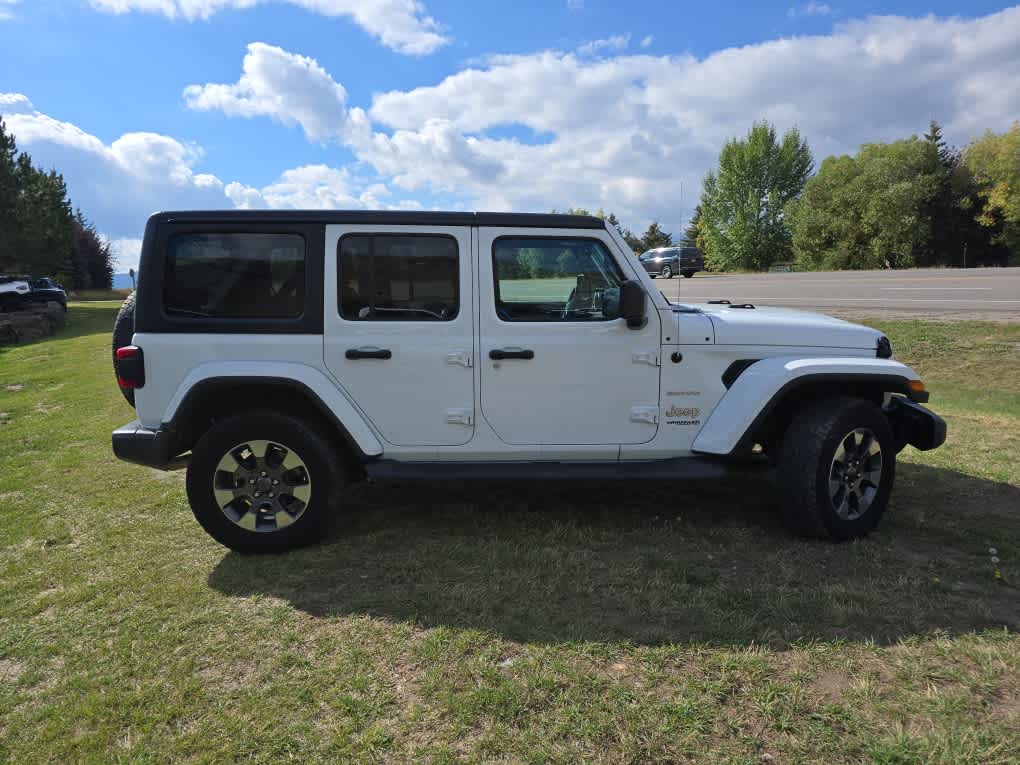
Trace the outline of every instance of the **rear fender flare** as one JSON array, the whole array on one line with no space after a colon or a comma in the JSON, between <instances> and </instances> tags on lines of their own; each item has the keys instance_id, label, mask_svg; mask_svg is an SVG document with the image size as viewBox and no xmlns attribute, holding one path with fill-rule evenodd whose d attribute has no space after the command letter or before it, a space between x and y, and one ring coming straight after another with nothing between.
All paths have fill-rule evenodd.
<instances>
[{"instance_id":1,"label":"rear fender flare","mask_svg":"<svg viewBox=\"0 0 1020 765\"><path fill-rule=\"evenodd\" d=\"M350 445L364 458L377 457L383 453L382 444L361 414L341 391L336 383L319 370L308 365L284 362L210 362L194 367L182 381L164 411L162 418L163 426L173 429L173 423L180 413L186 410L189 399L213 387L236 385L240 387L253 384L295 389L306 397L330 418ZM273 401L265 401L268 408L272 407Z\"/></svg>"}]
</instances>

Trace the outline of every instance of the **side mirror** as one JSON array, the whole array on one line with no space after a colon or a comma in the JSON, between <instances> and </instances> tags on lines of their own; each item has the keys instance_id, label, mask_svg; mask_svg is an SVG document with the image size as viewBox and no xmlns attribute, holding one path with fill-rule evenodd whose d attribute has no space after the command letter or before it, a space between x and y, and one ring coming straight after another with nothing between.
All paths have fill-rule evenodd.
<instances>
[{"instance_id":1,"label":"side mirror","mask_svg":"<svg viewBox=\"0 0 1020 765\"><path fill-rule=\"evenodd\" d=\"M637 280L625 280L620 287L619 316L627 320L627 326L632 329L640 329L644 327L647 321L646 316L646 306L647 296L645 290Z\"/></svg>"}]
</instances>

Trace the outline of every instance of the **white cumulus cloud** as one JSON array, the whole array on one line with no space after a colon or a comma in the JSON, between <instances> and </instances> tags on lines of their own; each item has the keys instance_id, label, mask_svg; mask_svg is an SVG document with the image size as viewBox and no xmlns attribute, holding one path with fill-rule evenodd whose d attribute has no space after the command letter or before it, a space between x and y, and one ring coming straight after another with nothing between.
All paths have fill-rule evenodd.
<instances>
[{"instance_id":1,"label":"white cumulus cloud","mask_svg":"<svg viewBox=\"0 0 1020 765\"><path fill-rule=\"evenodd\" d=\"M830 16L834 15L835 11L831 6L823 2L817 2L814 0L808 2L799 6L792 7L788 10L787 14L789 18L807 17L814 16Z\"/></svg>"},{"instance_id":2,"label":"white cumulus cloud","mask_svg":"<svg viewBox=\"0 0 1020 765\"><path fill-rule=\"evenodd\" d=\"M8 20L14 17L13 6L17 5L21 0L0 0L0 21Z\"/></svg>"},{"instance_id":3,"label":"white cumulus cloud","mask_svg":"<svg viewBox=\"0 0 1020 765\"><path fill-rule=\"evenodd\" d=\"M466 69L430 86L376 95L365 119L373 125L351 133L350 142L356 155L402 186L465 193L478 204L537 210L575 205L616 210L626 220L679 222L696 204L701 180L727 138L745 133L755 119L769 119L781 130L797 126L807 138L818 160L830 154L853 152L863 142L897 139L924 130L933 115L942 123L951 142L964 143L989 128L1005 130L1020 110L1020 7L976 19L875 17L839 25L831 34L783 39L715 52L707 57L624 55L593 59L552 51L490 58L484 66ZM508 127L532 139L504 137Z\"/></svg>"},{"instance_id":4,"label":"white cumulus cloud","mask_svg":"<svg viewBox=\"0 0 1020 765\"><path fill-rule=\"evenodd\" d=\"M0 94L0 108L9 132L15 135L19 148L30 152L37 165L57 168L64 175L73 202L114 239L138 232L146 217L155 210L176 207L219 207L224 205L223 185L216 176L195 172L194 167L202 158L201 148L164 135L146 132L126 133L109 144L72 123L59 120L35 109L28 98L20 94Z\"/></svg>"},{"instance_id":5,"label":"white cumulus cloud","mask_svg":"<svg viewBox=\"0 0 1020 765\"><path fill-rule=\"evenodd\" d=\"M110 249L114 259L116 273L126 273L131 269L138 269L142 245L142 239L129 237L115 238L105 237L110 244Z\"/></svg>"},{"instance_id":6,"label":"white cumulus cloud","mask_svg":"<svg viewBox=\"0 0 1020 765\"><path fill-rule=\"evenodd\" d=\"M288 125L299 124L310 140L323 141L339 137L344 127L346 91L313 59L259 42L249 44L243 61L241 78L234 84L190 85L184 91L183 96L188 108L202 111L217 110L231 116L251 117L268 116Z\"/></svg>"},{"instance_id":7,"label":"white cumulus cloud","mask_svg":"<svg viewBox=\"0 0 1020 765\"><path fill-rule=\"evenodd\" d=\"M346 168L316 163L287 170L263 187L238 179L228 184L198 169L205 161L199 147L166 136L131 132L108 144L75 125L41 114L23 94L0 95L0 107L19 142L47 165L55 165L68 177L74 199L112 237L133 237L150 209L174 207L401 207L401 191L420 198L442 199L445 206L539 211L574 206L612 210L635 229L656 218L675 231L696 204L701 182L727 138L744 134L755 119L770 119L780 131L798 126L819 161L828 155L855 151L862 142L894 140L924 130L932 115L942 123L949 143L964 144L987 129L1006 130L1020 110L1020 10L1020 6L976 19L876 17L840 24L829 34L789 38L721 50L706 57L624 54L593 57L557 51L491 57L426 86L377 94L369 105L349 105L338 73L328 73L313 59L266 45L250 45L237 83L189 87L184 99L196 108L216 109L237 116L261 116L300 126L313 142L341 142L357 161Z\"/></svg>"},{"instance_id":8,"label":"white cumulus cloud","mask_svg":"<svg viewBox=\"0 0 1020 765\"><path fill-rule=\"evenodd\" d=\"M629 46L630 38L630 34L622 34L605 38L594 40L579 46L577 50L583 55L593 55L602 51L609 52L618 52L624 50Z\"/></svg>"},{"instance_id":9,"label":"white cumulus cloud","mask_svg":"<svg viewBox=\"0 0 1020 765\"><path fill-rule=\"evenodd\" d=\"M404 54L421 55L431 53L449 42L438 22L428 15L423 4L418 0L277 0L329 17L348 17L367 32L376 37L387 47ZM205 19L224 9L247 9L268 0L91 0L92 6L101 11L119 14L136 11L162 14L172 19L181 18L186 20Z\"/></svg>"}]
</instances>

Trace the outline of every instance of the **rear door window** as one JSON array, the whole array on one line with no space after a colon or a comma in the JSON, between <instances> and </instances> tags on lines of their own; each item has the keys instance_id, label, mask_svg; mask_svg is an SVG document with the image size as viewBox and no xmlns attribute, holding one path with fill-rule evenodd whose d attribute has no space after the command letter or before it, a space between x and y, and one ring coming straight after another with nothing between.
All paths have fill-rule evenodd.
<instances>
[{"instance_id":1,"label":"rear door window","mask_svg":"<svg viewBox=\"0 0 1020 765\"><path fill-rule=\"evenodd\" d=\"M451 321L459 314L459 254L457 240L447 235L348 234L342 237L338 245L339 312L344 319L355 321Z\"/></svg>"},{"instance_id":2,"label":"rear door window","mask_svg":"<svg viewBox=\"0 0 1020 765\"><path fill-rule=\"evenodd\" d=\"M230 319L281 319L301 317L305 307L305 239L298 234L208 232L172 235L168 241L163 287L163 311L169 317L225 318Z\"/></svg>"}]
</instances>

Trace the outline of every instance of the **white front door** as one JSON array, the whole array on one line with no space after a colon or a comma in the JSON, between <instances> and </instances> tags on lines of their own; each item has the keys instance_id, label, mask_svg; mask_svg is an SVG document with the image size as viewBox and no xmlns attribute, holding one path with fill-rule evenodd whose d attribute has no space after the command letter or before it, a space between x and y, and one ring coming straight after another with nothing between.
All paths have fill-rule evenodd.
<instances>
[{"instance_id":1,"label":"white front door","mask_svg":"<svg viewBox=\"0 0 1020 765\"><path fill-rule=\"evenodd\" d=\"M326 227L325 273L324 360L328 369L385 440L397 446L452 446L467 443L474 433L474 326L471 233L470 227L434 227L337 225Z\"/></svg>"},{"instance_id":2,"label":"white front door","mask_svg":"<svg viewBox=\"0 0 1020 765\"><path fill-rule=\"evenodd\" d=\"M615 318L620 283L633 277L632 264L617 261L621 256L608 234L599 231L551 230L539 236L511 229L479 229L479 356L482 415L501 440L512 445L606 445L606 457L613 456L619 444L641 444L654 438L658 427L660 327L658 313L649 302L646 325L631 330L624 319Z\"/></svg>"}]
</instances>

